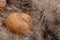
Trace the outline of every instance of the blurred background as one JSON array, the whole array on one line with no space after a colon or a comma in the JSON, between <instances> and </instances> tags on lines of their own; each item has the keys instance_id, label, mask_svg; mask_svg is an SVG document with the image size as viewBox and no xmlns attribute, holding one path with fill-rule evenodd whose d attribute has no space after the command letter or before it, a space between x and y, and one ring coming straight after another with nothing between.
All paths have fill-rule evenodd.
<instances>
[{"instance_id":1,"label":"blurred background","mask_svg":"<svg viewBox=\"0 0 60 40\"><path fill-rule=\"evenodd\" d=\"M60 40L60 0L6 0L7 3L4 11L0 11L0 40ZM23 12L28 14L32 17L33 21L33 24L32 29L28 34L27 32L25 36L19 35L12 33L7 29L5 23L5 18L6 20L7 16L10 16L8 15L14 12Z\"/></svg>"}]
</instances>

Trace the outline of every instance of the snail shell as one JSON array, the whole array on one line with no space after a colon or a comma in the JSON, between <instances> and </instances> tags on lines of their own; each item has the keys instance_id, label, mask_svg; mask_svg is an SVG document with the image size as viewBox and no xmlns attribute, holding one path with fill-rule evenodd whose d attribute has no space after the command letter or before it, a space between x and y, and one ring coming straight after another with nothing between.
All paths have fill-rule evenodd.
<instances>
[{"instance_id":1,"label":"snail shell","mask_svg":"<svg viewBox=\"0 0 60 40\"><path fill-rule=\"evenodd\" d=\"M6 5L6 0L0 0L0 10L4 10L4 9Z\"/></svg>"},{"instance_id":2,"label":"snail shell","mask_svg":"<svg viewBox=\"0 0 60 40\"><path fill-rule=\"evenodd\" d=\"M6 25L9 30L14 33L23 34L29 31L30 31L30 30L32 26L32 19L28 14L24 13L13 13L9 15L6 20Z\"/></svg>"}]
</instances>

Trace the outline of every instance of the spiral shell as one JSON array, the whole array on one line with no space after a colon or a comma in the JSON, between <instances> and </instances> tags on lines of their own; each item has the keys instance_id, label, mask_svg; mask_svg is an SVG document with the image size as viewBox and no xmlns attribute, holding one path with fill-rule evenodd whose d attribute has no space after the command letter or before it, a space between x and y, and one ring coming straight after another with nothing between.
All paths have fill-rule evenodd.
<instances>
[{"instance_id":1,"label":"spiral shell","mask_svg":"<svg viewBox=\"0 0 60 40\"><path fill-rule=\"evenodd\" d=\"M4 10L4 9L6 5L6 0L0 0L0 10Z\"/></svg>"},{"instance_id":2,"label":"spiral shell","mask_svg":"<svg viewBox=\"0 0 60 40\"><path fill-rule=\"evenodd\" d=\"M32 19L28 14L24 13L13 13L9 15L6 20L6 25L9 30L14 33L23 34L29 31L30 31L30 30L32 26Z\"/></svg>"}]
</instances>

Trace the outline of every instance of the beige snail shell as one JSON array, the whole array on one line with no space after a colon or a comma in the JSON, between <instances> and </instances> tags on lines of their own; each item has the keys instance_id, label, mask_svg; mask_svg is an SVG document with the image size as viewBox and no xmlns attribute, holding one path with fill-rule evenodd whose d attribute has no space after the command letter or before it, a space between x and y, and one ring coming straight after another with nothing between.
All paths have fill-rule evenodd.
<instances>
[{"instance_id":1,"label":"beige snail shell","mask_svg":"<svg viewBox=\"0 0 60 40\"><path fill-rule=\"evenodd\" d=\"M0 12L2 10L3 11L6 5L6 0L0 0Z\"/></svg>"},{"instance_id":2,"label":"beige snail shell","mask_svg":"<svg viewBox=\"0 0 60 40\"><path fill-rule=\"evenodd\" d=\"M6 25L9 30L14 33L23 34L24 34L29 31L30 31L30 30L32 27L32 18L30 17L31 16L25 13L13 13L9 15L6 20Z\"/></svg>"}]
</instances>

